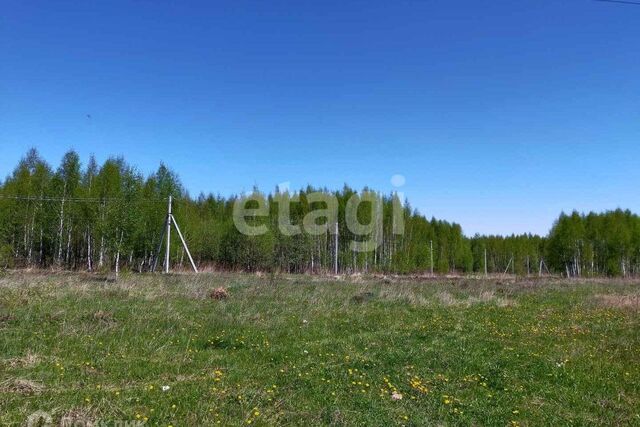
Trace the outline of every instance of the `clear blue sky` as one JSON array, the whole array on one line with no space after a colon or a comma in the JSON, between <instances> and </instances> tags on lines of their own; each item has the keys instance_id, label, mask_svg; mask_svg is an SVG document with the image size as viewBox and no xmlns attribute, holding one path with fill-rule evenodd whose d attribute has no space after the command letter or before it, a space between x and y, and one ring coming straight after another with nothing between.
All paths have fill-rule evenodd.
<instances>
[{"instance_id":1,"label":"clear blue sky","mask_svg":"<svg viewBox=\"0 0 640 427\"><path fill-rule=\"evenodd\" d=\"M405 194L423 214L461 223L465 233L546 232L561 210L602 210L622 207L640 211L640 6L582 0L468 1L436 0L402 1L231 1L189 2L145 1L61 2L4 0L0 20L0 176L7 176L29 147L36 147L54 166L69 147L78 151L85 161L92 152L101 161L112 155L123 155L146 174L163 161L177 171L190 193L211 192L227 195L258 186L266 191L287 180L294 189L310 184L338 188L345 182L359 189L364 185L390 192L392 174L406 176Z\"/></svg>"}]
</instances>

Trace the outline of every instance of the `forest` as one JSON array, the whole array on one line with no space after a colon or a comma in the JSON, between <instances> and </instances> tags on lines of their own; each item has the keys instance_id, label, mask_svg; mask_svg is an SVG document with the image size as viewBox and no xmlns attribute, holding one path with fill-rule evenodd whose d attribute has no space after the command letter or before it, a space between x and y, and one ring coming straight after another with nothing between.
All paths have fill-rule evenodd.
<instances>
[{"instance_id":1,"label":"forest","mask_svg":"<svg viewBox=\"0 0 640 427\"><path fill-rule=\"evenodd\" d=\"M339 272L344 273L444 274L455 273L535 275L540 274L560 274L568 276L637 276L640 272L640 217L628 211L617 210L600 213L561 213L547 236L525 235L467 237L459 224L426 217L393 194L381 195L368 188L357 191L346 185L338 191L308 187L291 194L277 189L269 194L253 191L265 200L268 211L264 222L271 225L266 233L251 237L239 232L233 221L234 204L242 195L224 197L210 193L192 197L181 184L177 174L162 163L152 175L145 176L121 157L110 158L100 166L92 156L85 165L74 151L66 152L58 168L52 168L33 148L22 159L11 174L0 183L0 268L51 268L96 271L150 271L156 258L169 196L174 199L173 211L199 269L307 273L333 273L336 247ZM348 242L360 239L345 225L345 210L350 197L363 197L369 193L376 193L381 201L382 226L379 246L367 253L351 250ZM286 203L293 224L300 223L318 204L307 197L317 192L331 193L338 201L338 243L332 228L319 235L281 233L278 228L278 209ZM173 269L186 269L190 266L180 242L173 239L170 248ZM403 218L404 233L394 233L394 209L398 205Z\"/></svg>"}]
</instances>

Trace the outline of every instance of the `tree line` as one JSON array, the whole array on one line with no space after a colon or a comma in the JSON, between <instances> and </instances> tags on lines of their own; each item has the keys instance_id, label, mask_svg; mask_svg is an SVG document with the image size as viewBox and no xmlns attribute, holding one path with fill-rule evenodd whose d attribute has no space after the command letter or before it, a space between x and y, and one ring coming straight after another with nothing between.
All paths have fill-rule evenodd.
<instances>
[{"instance_id":1,"label":"tree line","mask_svg":"<svg viewBox=\"0 0 640 427\"><path fill-rule=\"evenodd\" d=\"M174 199L173 210L199 268L252 271L275 271L295 273L327 273L333 271L336 259L340 273L377 272L405 274L414 273L508 273L520 275L547 273L559 273L571 276L606 275L636 276L640 271L640 218L628 211L619 210L600 214L561 214L548 236L526 235L466 237L460 225L423 216L395 194L382 195L366 188L359 192L347 186L337 191L308 187L292 193L278 189L266 195L254 189L254 195L263 198L268 210L260 221L268 226L265 233L255 236L240 233L234 222L234 205L245 196L199 195L193 198L184 188L176 174L162 163L155 172L146 177L120 157L108 159L100 166L92 156L84 166L75 151L67 152L55 170L33 148L21 160L12 173L0 183L0 268L60 268L92 271L125 270L148 272L164 251L158 251L169 195ZM370 252L353 251L349 243L364 238L353 233L344 218L351 198L365 198L371 194L378 196L381 226L373 231L378 245ZM320 191L337 199L337 240L333 224L322 234L301 233L292 235L279 231L279 210L286 205L292 224L301 224L310 213L322 205L310 196ZM172 268L189 268L181 244L173 238L170 248ZM372 220L371 209L358 209L358 219L364 224ZM399 211L404 229L400 235L393 228Z\"/></svg>"}]
</instances>

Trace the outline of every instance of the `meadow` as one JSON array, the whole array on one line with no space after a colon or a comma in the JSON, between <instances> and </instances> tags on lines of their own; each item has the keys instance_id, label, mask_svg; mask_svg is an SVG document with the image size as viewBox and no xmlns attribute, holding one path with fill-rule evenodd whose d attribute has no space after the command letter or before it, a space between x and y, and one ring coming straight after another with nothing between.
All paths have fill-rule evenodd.
<instances>
[{"instance_id":1,"label":"meadow","mask_svg":"<svg viewBox=\"0 0 640 427\"><path fill-rule=\"evenodd\" d=\"M472 425L508 426L559 425L640 425L640 283L629 280L493 279L406 278L353 276L340 278L297 275L214 274L180 275L123 274L117 281L102 276L76 273L8 272L0 274L0 426L23 425L36 410L50 414L55 425L89 426L144 425L158 426L235 425L375 426Z\"/></svg>"}]
</instances>

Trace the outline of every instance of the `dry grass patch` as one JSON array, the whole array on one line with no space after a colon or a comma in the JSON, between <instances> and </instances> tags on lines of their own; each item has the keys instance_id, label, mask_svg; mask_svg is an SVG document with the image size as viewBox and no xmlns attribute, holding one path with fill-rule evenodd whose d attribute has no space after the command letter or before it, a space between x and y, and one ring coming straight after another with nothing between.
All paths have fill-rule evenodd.
<instances>
[{"instance_id":1,"label":"dry grass patch","mask_svg":"<svg viewBox=\"0 0 640 427\"><path fill-rule=\"evenodd\" d=\"M112 312L108 311L98 310L93 315L93 319L96 321L106 323L115 323L116 321Z\"/></svg>"},{"instance_id":2,"label":"dry grass patch","mask_svg":"<svg viewBox=\"0 0 640 427\"><path fill-rule=\"evenodd\" d=\"M40 358L37 354L30 352L32 351L28 351L23 357L8 359L3 362L11 368L30 368L35 366L40 363Z\"/></svg>"},{"instance_id":3,"label":"dry grass patch","mask_svg":"<svg viewBox=\"0 0 640 427\"><path fill-rule=\"evenodd\" d=\"M604 307L610 308L627 309L640 310L640 295L636 294L632 295L621 295L610 294L606 295L596 295L594 298L597 304Z\"/></svg>"},{"instance_id":4,"label":"dry grass patch","mask_svg":"<svg viewBox=\"0 0 640 427\"><path fill-rule=\"evenodd\" d=\"M31 380L23 379L15 378L17 379L10 379L6 380L0 384L0 392L7 393L14 393L24 395L29 395L38 394L44 391L45 389L44 385Z\"/></svg>"},{"instance_id":5,"label":"dry grass patch","mask_svg":"<svg viewBox=\"0 0 640 427\"><path fill-rule=\"evenodd\" d=\"M0 313L0 326L4 324L12 322L16 320L16 317L13 315L9 313Z\"/></svg>"},{"instance_id":6,"label":"dry grass patch","mask_svg":"<svg viewBox=\"0 0 640 427\"><path fill-rule=\"evenodd\" d=\"M471 296L468 300L470 304L477 303L492 303L500 307L504 307L513 306L517 304L514 300L500 296L496 296L493 291L484 291L480 293L479 297L475 297Z\"/></svg>"},{"instance_id":7,"label":"dry grass patch","mask_svg":"<svg viewBox=\"0 0 640 427\"><path fill-rule=\"evenodd\" d=\"M354 303L359 304L367 302L375 298L375 294L374 293L369 291L365 291L357 294L352 297L351 300Z\"/></svg>"},{"instance_id":8,"label":"dry grass patch","mask_svg":"<svg viewBox=\"0 0 640 427\"><path fill-rule=\"evenodd\" d=\"M229 296L229 292L223 287L219 287L214 289L210 292L209 297L214 300L223 300L228 298Z\"/></svg>"},{"instance_id":9,"label":"dry grass patch","mask_svg":"<svg viewBox=\"0 0 640 427\"><path fill-rule=\"evenodd\" d=\"M493 291L483 291L477 296L470 296L464 299L458 299L450 293L446 291L437 293L436 297L439 303L444 306L457 306L468 307L475 304L494 304L500 307L514 306L516 303L515 301L504 297L496 296Z\"/></svg>"},{"instance_id":10,"label":"dry grass patch","mask_svg":"<svg viewBox=\"0 0 640 427\"><path fill-rule=\"evenodd\" d=\"M63 414L59 422L60 427L75 427L79 426L86 427L97 425L97 418L90 409L86 408L75 408Z\"/></svg>"},{"instance_id":11,"label":"dry grass patch","mask_svg":"<svg viewBox=\"0 0 640 427\"><path fill-rule=\"evenodd\" d=\"M439 292L436 296L437 299L441 305L446 306L460 305L461 301L457 299L450 293L446 291L442 292Z\"/></svg>"},{"instance_id":12,"label":"dry grass patch","mask_svg":"<svg viewBox=\"0 0 640 427\"><path fill-rule=\"evenodd\" d=\"M429 300L422 295L416 292L416 290L410 287L399 285L395 285L393 286L386 286L381 289L380 298L389 301L406 303L410 305L416 306L429 305Z\"/></svg>"}]
</instances>

